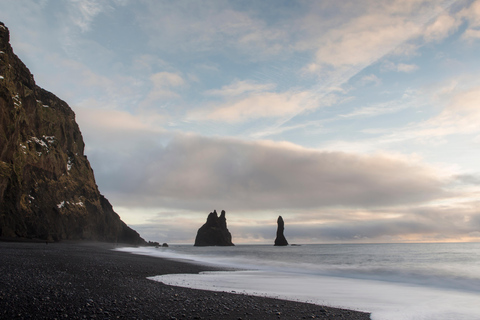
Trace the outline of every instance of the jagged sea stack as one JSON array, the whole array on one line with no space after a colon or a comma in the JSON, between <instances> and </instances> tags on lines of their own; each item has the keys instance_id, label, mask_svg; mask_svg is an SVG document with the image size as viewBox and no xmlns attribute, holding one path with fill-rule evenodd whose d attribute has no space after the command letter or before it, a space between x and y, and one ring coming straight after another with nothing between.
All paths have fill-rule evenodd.
<instances>
[{"instance_id":1,"label":"jagged sea stack","mask_svg":"<svg viewBox=\"0 0 480 320\"><path fill-rule=\"evenodd\" d=\"M101 195L95 182L93 171L84 153L84 142L72 109L63 101L51 93L37 86L30 71L14 53L9 42L9 31L0 21L0 239L39 239L48 241L65 239L74 240L91 240L137 244L146 244L137 232L128 227L113 210L108 200Z\"/></svg>"},{"instance_id":2,"label":"jagged sea stack","mask_svg":"<svg viewBox=\"0 0 480 320\"><path fill-rule=\"evenodd\" d=\"M194 246L234 246L230 232L227 228L225 215L225 211L223 209L219 218L215 209L214 211L209 214L206 223L198 230Z\"/></svg>"},{"instance_id":3,"label":"jagged sea stack","mask_svg":"<svg viewBox=\"0 0 480 320\"><path fill-rule=\"evenodd\" d=\"M277 231L276 238L274 244L276 246L286 246L289 244L288 243L284 235L284 222L282 217L280 215L277 220Z\"/></svg>"}]
</instances>

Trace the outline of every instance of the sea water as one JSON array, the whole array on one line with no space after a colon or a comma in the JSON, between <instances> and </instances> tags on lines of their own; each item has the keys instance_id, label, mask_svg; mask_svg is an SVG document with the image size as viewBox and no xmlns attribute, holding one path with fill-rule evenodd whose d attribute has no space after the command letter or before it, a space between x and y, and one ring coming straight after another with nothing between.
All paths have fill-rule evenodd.
<instances>
[{"instance_id":1,"label":"sea water","mask_svg":"<svg viewBox=\"0 0 480 320\"><path fill-rule=\"evenodd\" d=\"M277 247L264 245L240 245L233 247L213 247L171 246L167 248L122 248L117 250L222 267L235 268L240 271L216 272L206 272L199 274L174 274L151 277L150 279L172 285L209 290L241 293L285 299L369 312L373 320L434 319L480 319L480 243L436 243L432 244L336 244Z\"/></svg>"}]
</instances>

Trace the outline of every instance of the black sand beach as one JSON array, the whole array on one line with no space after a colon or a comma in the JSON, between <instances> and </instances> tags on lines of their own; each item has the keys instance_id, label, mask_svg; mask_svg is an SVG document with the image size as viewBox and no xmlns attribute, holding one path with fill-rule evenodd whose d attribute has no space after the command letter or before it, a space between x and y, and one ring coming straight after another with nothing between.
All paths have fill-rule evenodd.
<instances>
[{"instance_id":1,"label":"black sand beach","mask_svg":"<svg viewBox=\"0 0 480 320\"><path fill-rule=\"evenodd\" d=\"M151 257L113 251L114 245L99 243L34 243L0 242L0 319L236 319L369 319L369 314L302 303L228 293L221 293L168 286L145 278L149 276L173 273L195 273L214 269L208 267Z\"/></svg>"}]
</instances>

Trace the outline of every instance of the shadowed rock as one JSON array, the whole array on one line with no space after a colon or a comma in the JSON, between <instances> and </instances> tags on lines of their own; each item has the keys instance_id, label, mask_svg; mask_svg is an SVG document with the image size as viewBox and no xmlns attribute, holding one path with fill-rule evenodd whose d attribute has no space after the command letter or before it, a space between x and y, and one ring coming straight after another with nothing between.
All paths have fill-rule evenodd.
<instances>
[{"instance_id":1,"label":"shadowed rock","mask_svg":"<svg viewBox=\"0 0 480 320\"><path fill-rule=\"evenodd\" d=\"M93 171L84 153L84 142L73 111L66 103L51 93L37 86L30 71L14 53L9 42L9 31L0 21L0 238L16 240L25 239L41 239L45 241L70 240L91 240L140 244L146 244L138 233L127 226L114 211L108 200L101 195L96 184Z\"/></svg>"},{"instance_id":2,"label":"shadowed rock","mask_svg":"<svg viewBox=\"0 0 480 320\"><path fill-rule=\"evenodd\" d=\"M280 215L277 220L277 231L276 238L274 244L276 246L287 246L288 244L288 243L284 235L284 222L282 217Z\"/></svg>"},{"instance_id":3,"label":"shadowed rock","mask_svg":"<svg viewBox=\"0 0 480 320\"><path fill-rule=\"evenodd\" d=\"M225 211L223 209L219 218L215 209L214 211L210 213L205 224L198 230L194 246L234 246L231 239L231 235L227 228L225 215Z\"/></svg>"}]
</instances>

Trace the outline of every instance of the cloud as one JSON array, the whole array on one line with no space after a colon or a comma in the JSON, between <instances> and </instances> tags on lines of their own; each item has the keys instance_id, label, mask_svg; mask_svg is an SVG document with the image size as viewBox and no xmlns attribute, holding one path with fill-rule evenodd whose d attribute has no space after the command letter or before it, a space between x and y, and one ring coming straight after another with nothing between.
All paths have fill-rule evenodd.
<instances>
[{"instance_id":1,"label":"cloud","mask_svg":"<svg viewBox=\"0 0 480 320\"><path fill-rule=\"evenodd\" d=\"M139 24L149 37L151 46L167 51L186 52L231 52L230 59L238 59L240 55L244 55L251 61L281 55L285 60L296 53L314 54L314 61L307 61L302 70L309 70L315 73L346 67L356 67L363 68L402 46L406 47L408 40L423 36L426 41L438 40L448 35L461 23L461 19L446 12L451 1L402 1L394 0L380 4L374 1L358 3L351 1L333 3L310 3L300 4L293 8L274 5L270 3L250 5L248 10L230 1L204 2L200 5L185 5L181 2L169 3L147 2L145 7L136 12ZM273 10L275 15L263 14Z\"/></svg>"},{"instance_id":2,"label":"cloud","mask_svg":"<svg viewBox=\"0 0 480 320\"><path fill-rule=\"evenodd\" d=\"M338 115L338 119L346 118L369 117L376 117L376 116L394 113L410 108L417 108L421 107L424 103L419 98L421 95L418 90L413 90L409 89L404 92L401 99L397 100L378 103L359 108L356 108L352 111L348 113Z\"/></svg>"},{"instance_id":3,"label":"cloud","mask_svg":"<svg viewBox=\"0 0 480 320\"><path fill-rule=\"evenodd\" d=\"M468 41L474 41L480 38L480 1L476 0L471 2L470 6L464 8L458 12L455 16L458 20L465 21L467 22L465 30L462 35L462 39Z\"/></svg>"},{"instance_id":4,"label":"cloud","mask_svg":"<svg viewBox=\"0 0 480 320\"><path fill-rule=\"evenodd\" d=\"M356 75L367 67L385 57L400 56L410 57L415 55L417 50L426 42L448 36L462 21L457 17L451 17L448 13L453 2L423 1L391 1L380 3L372 1L357 3L348 1L334 4L319 3L313 4L309 14L304 17L303 30L309 30L299 36L294 48L299 51L305 50L314 53L314 59L306 63L302 70L304 74L315 74L318 78L318 83L312 90L321 100L330 93L325 91L325 87L341 87ZM407 73L411 73L418 70L419 66L412 63L398 63L388 62L384 64L383 69ZM266 132L273 131L298 114L292 114L274 127L262 131ZM336 13L324 16L326 11Z\"/></svg>"},{"instance_id":5,"label":"cloud","mask_svg":"<svg viewBox=\"0 0 480 320\"><path fill-rule=\"evenodd\" d=\"M415 71L419 68L417 65L413 64L398 63L394 63L390 61L386 61L382 63L382 68L381 66L382 71L394 71L398 72L411 73Z\"/></svg>"},{"instance_id":6,"label":"cloud","mask_svg":"<svg viewBox=\"0 0 480 320\"><path fill-rule=\"evenodd\" d=\"M319 107L319 102L317 97L313 96L310 92L304 91L297 92L291 91L281 93L271 92L256 92L251 90L246 95L219 105L208 108L209 109L196 110L190 113L189 118L193 120L208 120L221 121L231 123L236 123L259 118L275 118L295 115L306 110L310 110Z\"/></svg>"},{"instance_id":7,"label":"cloud","mask_svg":"<svg viewBox=\"0 0 480 320\"><path fill-rule=\"evenodd\" d=\"M208 215L213 209L212 207L211 209L202 211L193 211L162 209L157 209L156 214L150 214L148 218L143 221L143 223L134 223L128 225L134 225L134 229L137 231L146 239L157 241L161 243L165 242L182 243L193 243L198 229L204 224ZM230 221L231 215L227 212L227 223L231 224ZM149 211L144 208L136 211ZM122 220L124 216L122 213Z\"/></svg>"},{"instance_id":8,"label":"cloud","mask_svg":"<svg viewBox=\"0 0 480 320\"><path fill-rule=\"evenodd\" d=\"M472 234L478 230L479 225L469 223L463 220L459 220L453 213L446 217L440 217L427 219L423 219L416 217L401 217L397 219L376 219L368 221L357 222L350 224L346 221L338 223L328 223L319 225L303 224L291 226L286 229L286 236L297 242L310 242L313 238L318 242L350 242L354 241L371 242L399 242L448 241L454 239L457 241L467 241L478 240L478 235ZM477 219L480 215L471 215ZM436 210L437 213L442 210Z\"/></svg>"},{"instance_id":9,"label":"cloud","mask_svg":"<svg viewBox=\"0 0 480 320\"><path fill-rule=\"evenodd\" d=\"M362 77L360 80L361 85L366 86L364 85L372 84L377 86L381 84L381 79L379 78L374 74L370 74Z\"/></svg>"},{"instance_id":10,"label":"cloud","mask_svg":"<svg viewBox=\"0 0 480 320\"><path fill-rule=\"evenodd\" d=\"M326 35L326 42L316 52L317 63L332 65L338 67L345 65L368 65L389 52L399 44L407 40L411 37L419 32L418 26L409 22L400 20L393 24L390 17L379 15L377 16L368 16L359 18L343 28L338 30L333 30Z\"/></svg>"},{"instance_id":11,"label":"cloud","mask_svg":"<svg viewBox=\"0 0 480 320\"><path fill-rule=\"evenodd\" d=\"M70 2L69 10L70 18L74 25L78 26L82 32L90 31L90 25L96 16L104 10L105 6L104 7L105 2L101 2L96 0L74 0Z\"/></svg>"},{"instance_id":12,"label":"cloud","mask_svg":"<svg viewBox=\"0 0 480 320\"><path fill-rule=\"evenodd\" d=\"M467 184L476 185L480 186L480 175L472 174L461 174L456 176L455 175L454 179L462 184Z\"/></svg>"},{"instance_id":13,"label":"cloud","mask_svg":"<svg viewBox=\"0 0 480 320\"><path fill-rule=\"evenodd\" d=\"M95 131L98 133L99 128L104 128L106 132L123 130L127 132L144 131L161 131L161 129L153 127L149 125L149 119L141 119L143 117L135 116L125 111L117 110L93 108L77 107L75 110L77 121L81 124L81 128L87 131Z\"/></svg>"},{"instance_id":14,"label":"cloud","mask_svg":"<svg viewBox=\"0 0 480 320\"><path fill-rule=\"evenodd\" d=\"M396 242L469 241L478 241L480 237L478 231L480 227L480 213L476 210L479 202L464 202L453 205L446 205L412 206L372 209L331 208L313 209L297 209L293 210L281 209L274 211L258 211L250 213L243 211L227 210L227 221L234 243L273 243L276 230L276 220L279 214L285 219L285 235L290 243L302 243L377 242ZM151 240L186 243L193 243L197 230L204 223L208 212L212 210L174 211L167 209L160 209L158 213L150 216L146 223L135 224L134 226L142 235Z\"/></svg>"},{"instance_id":15,"label":"cloud","mask_svg":"<svg viewBox=\"0 0 480 320\"><path fill-rule=\"evenodd\" d=\"M478 124L480 120L480 86L463 87L458 83L467 82L465 78L459 82L455 81L434 89L414 91L404 95L403 100L389 102L356 109L349 113L340 116L340 118L370 117L388 113L392 113L409 108L427 107L434 104L439 111L425 120L411 122L403 127L396 128L393 132L390 128L377 129L371 128L363 132L375 134L375 137L361 141L332 141L325 145L326 148L356 152L369 152L411 140L423 144L444 143L446 137L456 135L474 135L480 132ZM474 137L471 142L476 142Z\"/></svg>"},{"instance_id":16,"label":"cloud","mask_svg":"<svg viewBox=\"0 0 480 320\"><path fill-rule=\"evenodd\" d=\"M289 143L259 142L248 142L232 139L215 139L192 135L165 133L157 134L147 131L127 132L100 127L95 135L87 138L96 146L89 155L102 191L116 204L122 206L137 206L211 210L220 207L230 210L249 210L295 208L318 208L332 206L359 206L370 207L427 201L448 195L443 189L444 183L432 170L423 165L384 155L363 156L338 152L322 152L303 148ZM89 135L96 131L89 129Z\"/></svg>"},{"instance_id":17,"label":"cloud","mask_svg":"<svg viewBox=\"0 0 480 320\"><path fill-rule=\"evenodd\" d=\"M185 84L185 82L183 78L179 75L174 73L166 72L158 72L160 73L153 74L150 78L154 84L156 88L169 87L175 87L180 86Z\"/></svg>"},{"instance_id":18,"label":"cloud","mask_svg":"<svg viewBox=\"0 0 480 320\"><path fill-rule=\"evenodd\" d=\"M418 66L414 64L405 64L401 63L397 65L397 71L401 72L410 73L417 70L418 68Z\"/></svg>"},{"instance_id":19,"label":"cloud","mask_svg":"<svg viewBox=\"0 0 480 320\"><path fill-rule=\"evenodd\" d=\"M323 79L327 73L327 79L336 74L346 81L361 70L388 55L414 56L421 46L427 42L439 41L452 34L462 24L462 18L450 12L451 1L397 1L393 0L380 3L372 1L362 2L361 4L347 1L339 3L331 8L326 5L317 5L318 9L313 9L311 14L307 16L304 29L317 30L317 33L311 33L308 37L304 37L299 40L299 49L315 50L315 60L307 64L304 70L317 74ZM396 64L390 69L402 72L413 72L419 67L412 64ZM313 22L315 17L321 16L322 11L332 10L339 14L326 17L320 22Z\"/></svg>"},{"instance_id":20,"label":"cloud","mask_svg":"<svg viewBox=\"0 0 480 320\"><path fill-rule=\"evenodd\" d=\"M473 202L463 202L447 205L427 205L369 209L327 208L320 211L310 210L298 213L281 213L286 223L285 233L290 242L352 242L356 241L369 242L401 242L424 241L471 241L478 240L479 236L474 234L480 229L480 214L477 209L478 201ZM248 229L255 230L257 225L251 227L243 226L245 234ZM266 239L268 239L268 232L262 232Z\"/></svg>"},{"instance_id":21,"label":"cloud","mask_svg":"<svg viewBox=\"0 0 480 320\"><path fill-rule=\"evenodd\" d=\"M182 52L202 52L234 49L236 53L245 54L256 59L273 54L281 53L281 49L285 47L285 34L281 29L269 27L265 21L254 16L251 10L241 10L227 1L205 1L201 3L192 3L181 1L173 2L145 2L145 7L138 11L137 19L140 26L151 36L149 40L151 46L167 51L172 50ZM157 30L163 30L159 34Z\"/></svg>"},{"instance_id":22,"label":"cloud","mask_svg":"<svg viewBox=\"0 0 480 320\"><path fill-rule=\"evenodd\" d=\"M156 73L152 70L160 69L164 70L170 68L171 68L167 62L161 59L157 56L152 55L150 54L140 53L134 57L132 63L132 68L135 72L147 74L151 74Z\"/></svg>"},{"instance_id":23,"label":"cloud","mask_svg":"<svg viewBox=\"0 0 480 320\"><path fill-rule=\"evenodd\" d=\"M182 76L176 73L166 72L159 72L150 76L150 79L153 85L153 87L150 92L146 98L146 100L151 102L156 100L174 97L178 97L177 93L173 91L173 89L185 85L185 81Z\"/></svg>"},{"instance_id":24,"label":"cloud","mask_svg":"<svg viewBox=\"0 0 480 320\"><path fill-rule=\"evenodd\" d=\"M475 40L480 38L480 30L472 29L467 29L464 33L462 37L463 37L463 39L470 41Z\"/></svg>"},{"instance_id":25,"label":"cloud","mask_svg":"<svg viewBox=\"0 0 480 320\"><path fill-rule=\"evenodd\" d=\"M61 65L65 69L64 73L75 74L75 78L70 81L75 82L85 88L86 87L92 88L104 91L111 93L114 89L117 84L113 80L94 71L89 68L85 65L74 60L67 59L63 59L57 56L52 56L50 61L57 61L57 65Z\"/></svg>"},{"instance_id":26,"label":"cloud","mask_svg":"<svg viewBox=\"0 0 480 320\"><path fill-rule=\"evenodd\" d=\"M428 41L436 41L441 40L456 31L462 22L461 19L456 18L448 14L443 14L439 16L434 22L427 26L424 32L424 38Z\"/></svg>"},{"instance_id":27,"label":"cloud","mask_svg":"<svg viewBox=\"0 0 480 320\"><path fill-rule=\"evenodd\" d=\"M459 17L464 18L468 22L468 26L463 35L463 39L468 40L474 40L478 38L479 32L478 28L480 27L480 1L476 0L477 1L473 1L470 7L462 9L458 14Z\"/></svg>"},{"instance_id":28,"label":"cloud","mask_svg":"<svg viewBox=\"0 0 480 320\"><path fill-rule=\"evenodd\" d=\"M315 62L318 66L315 70L324 70L326 65L338 68L348 66L352 67L357 66L364 67L370 64L389 53L393 52L401 45L422 34L423 28L430 18L442 10L440 4L427 1L389 1L381 4L371 2L367 5L360 5L349 2L338 4L336 10L342 11L343 20L336 21L337 16L330 21L336 24L324 26L325 30L320 30L313 44L317 45Z\"/></svg>"},{"instance_id":29,"label":"cloud","mask_svg":"<svg viewBox=\"0 0 480 320\"><path fill-rule=\"evenodd\" d=\"M260 84L251 82L246 80L240 81L237 80L231 84L224 86L220 89L213 89L206 92L207 95L215 95L219 96L228 97L228 98L243 95L247 93L255 93L273 90L275 88L275 84Z\"/></svg>"},{"instance_id":30,"label":"cloud","mask_svg":"<svg viewBox=\"0 0 480 320\"><path fill-rule=\"evenodd\" d=\"M480 120L480 86L468 89L454 92L445 108L437 115L406 130L416 137L421 137L425 138L432 137L438 137L456 134L466 134L475 133L480 131L478 124Z\"/></svg>"},{"instance_id":31,"label":"cloud","mask_svg":"<svg viewBox=\"0 0 480 320\"><path fill-rule=\"evenodd\" d=\"M308 133L313 134L317 134L322 132L326 132L327 130L323 128L323 121L307 121L296 125L286 126L285 125L274 127L261 131L256 132L252 134L251 133L251 137L257 139L262 139L266 137L271 136L279 135L286 132L293 130L308 130Z\"/></svg>"},{"instance_id":32,"label":"cloud","mask_svg":"<svg viewBox=\"0 0 480 320\"><path fill-rule=\"evenodd\" d=\"M299 90L273 91L276 85L269 83L261 83L238 80L220 89L209 90L205 94L220 97L219 102L210 102L208 106L193 109L186 116L187 121L210 121L223 122L229 124L253 123L258 119L270 120L271 126L266 126L264 121L261 128L252 130L249 136L257 138L268 136L293 129L295 126L283 127L284 124L299 114L310 112L319 108L331 106L345 101L344 95L347 91L338 87L330 87L320 90Z\"/></svg>"}]
</instances>

